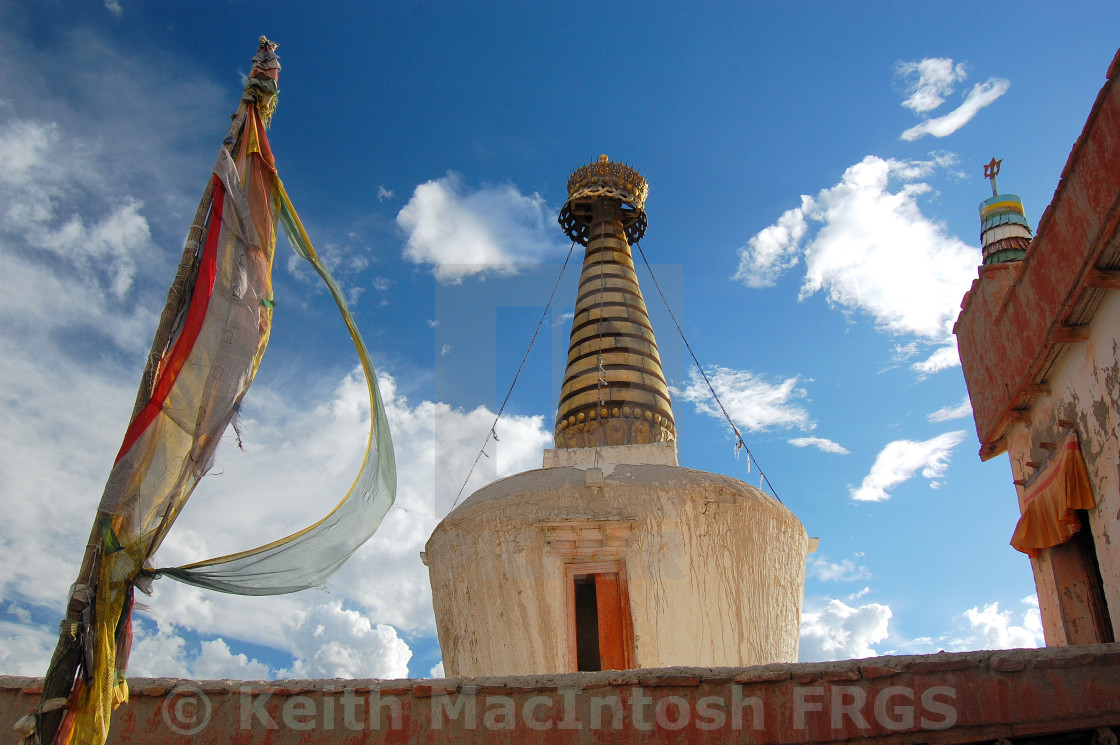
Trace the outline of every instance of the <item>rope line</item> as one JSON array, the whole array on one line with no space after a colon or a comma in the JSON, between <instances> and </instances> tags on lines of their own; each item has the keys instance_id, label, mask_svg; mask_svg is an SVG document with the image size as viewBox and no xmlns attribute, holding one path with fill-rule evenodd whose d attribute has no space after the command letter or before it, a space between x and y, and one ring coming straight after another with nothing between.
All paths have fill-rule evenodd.
<instances>
[{"instance_id":1,"label":"rope line","mask_svg":"<svg viewBox=\"0 0 1120 745\"><path fill-rule=\"evenodd\" d=\"M559 273L545 308L530 341L520 364L483 444L470 469L452 505L452 510L457 505L472 475L480 460L485 455L485 449L492 437L497 442L496 426L502 415L545 320L548 315L550 308L575 246L575 241L573 241Z\"/></svg>"},{"instance_id":2,"label":"rope line","mask_svg":"<svg viewBox=\"0 0 1120 745\"><path fill-rule=\"evenodd\" d=\"M748 459L747 466L749 474L751 460L758 470L762 480L766 483L774 497L782 504L782 501L768 478L765 474L759 462L745 442L739 429L732 420L714 389L711 382L693 350L662 289L642 248L638 242L633 245L639 252L654 284L682 340L703 380L721 412L733 431L736 439L735 444L735 455L737 459L740 451L745 451Z\"/></svg>"}]
</instances>

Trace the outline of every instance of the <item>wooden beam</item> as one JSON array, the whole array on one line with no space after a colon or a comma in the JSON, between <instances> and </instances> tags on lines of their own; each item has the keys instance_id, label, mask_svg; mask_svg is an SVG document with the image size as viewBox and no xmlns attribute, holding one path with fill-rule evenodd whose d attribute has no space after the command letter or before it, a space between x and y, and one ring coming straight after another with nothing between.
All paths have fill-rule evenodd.
<instances>
[{"instance_id":1,"label":"wooden beam","mask_svg":"<svg viewBox=\"0 0 1120 745\"><path fill-rule=\"evenodd\" d=\"M1029 409L1014 409L1009 412L1008 419L1008 423L1020 423L1029 427L1031 423L1031 415Z\"/></svg>"},{"instance_id":2,"label":"wooden beam","mask_svg":"<svg viewBox=\"0 0 1120 745\"><path fill-rule=\"evenodd\" d=\"M1112 289L1120 289L1120 270L1110 269L1100 269L1095 267L1090 269L1086 276L1085 283L1087 287L1093 288Z\"/></svg>"},{"instance_id":3,"label":"wooden beam","mask_svg":"<svg viewBox=\"0 0 1120 745\"><path fill-rule=\"evenodd\" d=\"M1045 396L1051 394L1051 388L1049 384L1042 383L1024 386L1021 392L1023 395L1030 396Z\"/></svg>"},{"instance_id":4,"label":"wooden beam","mask_svg":"<svg viewBox=\"0 0 1120 745\"><path fill-rule=\"evenodd\" d=\"M1005 437L1001 437L992 442L983 444L979 452L979 457L983 463L1007 451L1007 441Z\"/></svg>"},{"instance_id":5,"label":"wooden beam","mask_svg":"<svg viewBox=\"0 0 1120 745\"><path fill-rule=\"evenodd\" d=\"M1054 329L1052 340L1055 343L1075 343L1088 340L1089 336L1089 325L1074 326L1068 325L1059 325Z\"/></svg>"}]
</instances>

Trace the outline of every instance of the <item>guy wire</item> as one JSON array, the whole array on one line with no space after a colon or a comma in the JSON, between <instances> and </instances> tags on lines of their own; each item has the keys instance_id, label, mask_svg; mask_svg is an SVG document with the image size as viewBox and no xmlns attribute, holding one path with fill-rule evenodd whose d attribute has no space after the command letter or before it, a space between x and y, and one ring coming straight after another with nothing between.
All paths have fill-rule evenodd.
<instances>
[{"instance_id":1,"label":"guy wire","mask_svg":"<svg viewBox=\"0 0 1120 745\"><path fill-rule=\"evenodd\" d=\"M507 404L538 335L549 312L550 308L575 246L575 241L573 241L559 273L545 308L530 341L520 364L481 448L474 461L452 505L452 509L454 509L462 495L479 461L484 454L485 448L491 438L497 439L496 427Z\"/></svg>"},{"instance_id":2,"label":"guy wire","mask_svg":"<svg viewBox=\"0 0 1120 745\"><path fill-rule=\"evenodd\" d=\"M736 440L735 444L736 452L742 449L747 453L748 463L753 460L762 478L775 498L782 502L758 461L744 441L740 431L727 412L693 350L683 331L682 327L674 314L645 254L639 243L633 244L638 250L654 284L678 332L696 367L699 371L709 391L719 407L722 414L734 432Z\"/></svg>"}]
</instances>

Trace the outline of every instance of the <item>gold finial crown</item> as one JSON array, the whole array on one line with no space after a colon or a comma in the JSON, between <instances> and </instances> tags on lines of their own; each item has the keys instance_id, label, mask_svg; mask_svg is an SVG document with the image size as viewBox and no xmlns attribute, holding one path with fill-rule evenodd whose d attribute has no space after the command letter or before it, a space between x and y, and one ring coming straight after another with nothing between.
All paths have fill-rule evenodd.
<instances>
[{"instance_id":1,"label":"gold finial crown","mask_svg":"<svg viewBox=\"0 0 1120 745\"><path fill-rule=\"evenodd\" d=\"M604 153L599 160L578 168L572 173L568 181L569 198L562 208L558 220L563 230L572 240L584 245L588 244L592 205L600 199L615 200L621 205L622 223L627 241L632 245L644 236L647 224L644 206L649 190L646 180L633 168L625 164L611 162Z\"/></svg>"},{"instance_id":2,"label":"gold finial crown","mask_svg":"<svg viewBox=\"0 0 1120 745\"><path fill-rule=\"evenodd\" d=\"M569 201L583 196L608 196L613 197L638 209L643 209L649 190L648 184L638 171L628 165L612 162L605 155L601 155L599 161L579 167L571 175L568 181Z\"/></svg>"}]
</instances>

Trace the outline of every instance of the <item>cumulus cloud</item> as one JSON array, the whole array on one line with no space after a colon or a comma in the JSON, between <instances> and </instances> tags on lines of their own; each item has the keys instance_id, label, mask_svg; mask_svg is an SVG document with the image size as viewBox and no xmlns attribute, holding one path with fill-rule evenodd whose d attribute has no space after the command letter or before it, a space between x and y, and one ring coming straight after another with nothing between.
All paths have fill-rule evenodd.
<instances>
[{"instance_id":1,"label":"cumulus cloud","mask_svg":"<svg viewBox=\"0 0 1120 745\"><path fill-rule=\"evenodd\" d=\"M943 116L926 120L904 131L900 137L908 142L927 135L943 137L953 134L974 118L979 111L994 102L1010 88L1010 81L994 77L983 83L976 84L970 91L961 105L951 112Z\"/></svg>"},{"instance_id":2,"label":"cumulus cloud","mask_svg":"<svg viewBox=\"0 0 1120 745\"><path fill-rule=\"evenodd\" d=\"M939 423L971 416L973 412L970 399L966 396L961 402L955 405L944 407L927 415L927 420L932 423Z\"/></svg>"},{"instance_id":3,"label":"cumulus cloud","mask_svg":"<svg viewBox=\"0 0 1120 745\"><path fill-rule=\"evenodd\" d=\"M803 259L806 266L799 297L803 300L822 290L830 303L843 309L866 312L887 334L912 336L920 347L933 349L929 357L911 366L922 375L959 364L952 329L962 296L972 282L979 252L946 232L944 226L923 216L917 199L932 189L923 179L954 162L947 155L921 162L868 156L845 171L839 184L822 190L814 197L803 196L801 206L782 214L777 223L761 231L739 250L740 265L736 277L751 287L768 283Z\"/></svg>"},{"instance_id":4,"label":"cumulus cloud","mask_svg":"<svg viewBox=\"0 0 1120 745\"><path fill-rule=\"evenodd\" d=\"M129 672L132 676L155 677L177 677L201 679L268 679L276 677L274 672L268 665L241 653L233 653L225 639L219 638L199 642L195 648L188 649L187 641L164 626L155 633L148 631L147 624L134 624L134 641L129 663Z\"/></svg>"},{"instance_id":5,"label":"cumulus cloud","mask_svg":"<svg viewBox=\"0 0 1120 745\"><path fill-rule=\"evenodd\" d=\"M836 454L849 454L848 450L839 444L826 438L814 437L801 437L788 440L789 444L799 448L810 447L814 447L824 452Z\"/></svg>"},{"instance_id":6,"label":"cumulus cloud","mask_svg":"<svg viewBox=\"0 0 1120 745\"><path fill-rule=\"evenodd\" d=\"M438 281L445 284L461 282L465 277L492 275L505 276L516 274L522 266L539 263L544 256L559 248L551 209L539 194L523 195L515 185L508 184L471 189L466 186L459 175L453 172L440 179L427 182L416 187L409 201L397 214L397 224L406 236L405 259L417 264L429 266Z\"/></svg>"},{"instance_id":7,"label":"cumulus cloud","mask_svg":"<svg viewBox=\"0 0 1120 745\"><path fill-rule=\"evenodd\" d=\"M889 606L877 603L870 603L854 607L832 598L822 609L803 612L802 616L799 660L805 662L873 657L880 653L871 646L886 639L888 635L888 623L893 614Z\"/></svg>"},{"instance_id":8,"label":"cumulus cloud","mask_svg":"<svg viewBox=\"0 0 1120 745\"><path fill-rule=\"evenodd\" d=\"M991 649L1031 648L1045 646L1045 641L1037 597L1032 595L1020 600L1021 610L1000 610L1000 602L994 602L972 607L955 617L955 627L939 635L897 641L897 653L924 654L939 651L958 652Z\"/></svg>"},{"instance_id":9,"label":"cumulus cloud","mask_svg":"<svg viewBox=\"0 0 1120 745\"><path fill-rule=\"evenodd\" d=\"M971 649L1000 649L1040 647L1045 645L1041 616L1036 596L1031 596L1021 601L1028 607L1021 614L1021 621L1017 623L1011 610L1000 611L998 602L971 608L963 615L976 633L972 640Z\"/></svg>"},{"instance_id":10,"label":"cumulus cloud","mask_svg":"<svg viewBox=\"0 0 1120 745\"><path fill-rule=\"evenodd\" d=\"M954 63L952 59L944 58L927 58L916 62L899 62L896 66L896 75L904 81L907 97L902 104L916 113L923 114L939 107L944 101L944 96L952 92L954 84L964 80L967 76L965 63Z\"/></svg>"},{"instance_id":11,"label":"cumulus cloud","mask_svg":"<svg viewBox=\"0 0 1120 745\"><path fill-rule=\"evenodd\" d=\"M343 608L340 600L303 609L285 621L285 628L290 650L297 659L291 669L282 671L280 677L307 678L402 678L408 676L408 662L413 654L394 628L386 624L373 624L365 614L356 610Z\"/></svg>"},{"instance_id":12,"label":"cumulus cloud","mask_svg":"<svg viewBox=\"0 0 1120 745\"><path fill-rule=\"evenodd\" d=\"M965 438L965 431L953 431L924 441L898 440L887 444L877 457L870 471L859 487L850 488L851 498L856 501L884 501L890 498L888 491L910 479L920 471L923 477L932 481L931 486L940 486L935 480L943 477L948 467L953 449Z\"/></svg>"},{"instance_id":13,"label":"cumulus cloud","mask_svg":"<svg viewBox=\"0 0 1120 745\"><path fill-rule=\"evenodd\" d=\"M707 373L712 387L736 425L750 432L766 431L773 428L811 430L814 426L807 409L795 402L808 399L807 391L799 385L800 380L797 376L773 383L750 371L716 367ZM673 393L677 398L694 403L698 412L719 418L723 415L699 372L692 368L689 383L683 390L674 388Z\"/></svg>"},{"instance_id":14,"label":"cumulus cloud","mask_svg":"<svg viewBox=\"0 0 1120 745\"><path fill-rule=\"evenodd\" d=\"M807 568L809 576L813 577L823 582L843 582L863 580L872 577L869 569L863 565L858 565L850 559L843 559L838 562L829 562L825 556L811 557Z\"/></svg>"}]
</instances>

